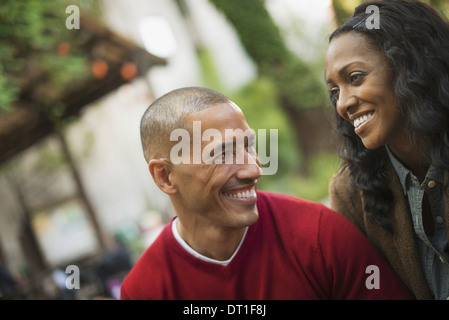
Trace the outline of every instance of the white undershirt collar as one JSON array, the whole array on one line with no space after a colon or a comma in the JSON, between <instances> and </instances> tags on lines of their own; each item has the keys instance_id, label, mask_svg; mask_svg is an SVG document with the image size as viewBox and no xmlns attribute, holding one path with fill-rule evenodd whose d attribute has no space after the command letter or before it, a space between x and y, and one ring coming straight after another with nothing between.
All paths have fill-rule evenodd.
<instances>
[{"instance_id":1,"label":"white undershirt collar","mask_svg":"<svg viewBox=\"0 0 449 320\"><path fill-rule=\"evenodd\" d=\"M231 257L229 259L222 261L213 259L205 256L199 253L190 247L181 237L178 231L176 225L178 220L177 216L172 223L171 229L173 234L175 238L178 242L184 249L195 257L201 260L212 263L224 266L227 266L232 260L235 256L239 250L246 236L247 231L249 227L246 227L244 234L238 246Z\"/></svg>"}]
</instances>

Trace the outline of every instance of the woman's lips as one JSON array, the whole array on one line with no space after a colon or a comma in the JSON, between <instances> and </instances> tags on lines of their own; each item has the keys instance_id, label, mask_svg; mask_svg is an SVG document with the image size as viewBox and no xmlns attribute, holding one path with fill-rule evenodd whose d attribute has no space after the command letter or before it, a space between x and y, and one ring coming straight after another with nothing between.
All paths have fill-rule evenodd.
<instances>
[{"instance_id":1,"label":"woman's lips","mask_svg":"<svg viewBox=\"0 0 449 320\"><path fill-rule=\"evenodd\" d=\"M363 125L366 122L371 119L374 114L374 112L371 112L369 113L356 118L354 121L354 126L356 129Z\"/></svg>"},{"instance_id":2,"label":"woman's lips","mask_svg":"<svg viewBox=\"0 0 449 320\"><path fill-rule=\"evenodd\" d=\"M373 117L374 117L375 113L374 111L370 111L372 112L365 113L362 115L354 117L353 126L354 124L354 130L356 134L360 136L363 132L366 127L370 122Z\"/></svg>"}]
</instances>

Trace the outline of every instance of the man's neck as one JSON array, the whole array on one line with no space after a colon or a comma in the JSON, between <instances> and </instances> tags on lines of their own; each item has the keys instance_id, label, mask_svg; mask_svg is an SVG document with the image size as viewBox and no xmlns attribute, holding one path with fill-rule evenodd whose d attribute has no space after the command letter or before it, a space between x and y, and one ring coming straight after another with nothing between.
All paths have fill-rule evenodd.
<instances>
[{"instance_id":1,"label":"man's neck","mask_svg":"<svg viewBox=\"0 0 449 320\"><path fill-rule=\"evenodd\" d=\"M182 221L178 218L176 226L178 232L181 238L194 250L202 255L214 260L223 261L227 260L232 257L232 256L238 247L242 239L246 229L245 227L236 229L237 228L222 228L210 226L206 227L205 226L191 225L187 228L184 225Z\"/></svg>"}]
</instances>

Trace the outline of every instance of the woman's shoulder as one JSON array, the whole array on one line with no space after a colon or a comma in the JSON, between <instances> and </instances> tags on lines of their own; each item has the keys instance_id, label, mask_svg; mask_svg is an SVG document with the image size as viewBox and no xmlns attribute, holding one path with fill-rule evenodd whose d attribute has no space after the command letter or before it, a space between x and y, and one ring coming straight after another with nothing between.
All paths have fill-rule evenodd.
<instances>
[{"instance_id":1,"label":"woman's shoulder","mask_svg":"<svg viewBox=\"0 0 449 320\"><path fill-rule=\"evenodd\" d=\"M329 197L331 209L343 215L358 227L363 230L363 206L362 193L360 189L353 184L348 168L342 167L331 179L329 185Z\"/></svg>"},{"instance_id":2,"label":"woman's shoulder","mask_svg":"<svg viewBox=\"0 0 449 320\"><path fill-rule=\"evenodd\" d=\"M329 184L329 192L342 189L347 190L351 187L352 183L351 177L349 171L350 170L346 167L342 166L331 178Z\"/></svg>"}]
</instances>

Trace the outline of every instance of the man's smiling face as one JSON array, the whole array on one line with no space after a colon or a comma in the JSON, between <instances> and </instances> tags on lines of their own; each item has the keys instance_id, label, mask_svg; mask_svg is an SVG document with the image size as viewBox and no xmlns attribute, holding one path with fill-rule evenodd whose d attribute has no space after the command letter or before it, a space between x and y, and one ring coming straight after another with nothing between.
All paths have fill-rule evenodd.
<instances>
[{"instance_id":1,"label":"man's smiling face","mask_svg":"<svg viewBox=\"0 0 449 320\"><path fill-rule=\"evenodd\" d=\"M214 158L222 156L217 150L226 151L221 146L230 145L234 157L237 153L237 148L243 148L244 163L240 163L235 159L229 164L221 164L216 161L209 163L194 164L192 153L190 164L173 165L172 180L177 190L175 197L178 206L183 212L183 216L198 220L217 227L232 228L241 228L255 223L259 217L256 204L256 192L257 182L262 173L259 162L254 150L254 139L243 136L244 145L237 143L238 138L226 136L226 129L236 132L246 132L250 129L241 110L230 102L229 104L219 104L205 110L188 115L185 120L188 126L192 125L193 121L200 121L202 133L209 129L216 129L221 133L222 141L201 141L201 154L207 145L208 150L215 150ZM222 161L225 162L225 154Z\"/></svg>"}]
</instances>

